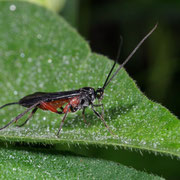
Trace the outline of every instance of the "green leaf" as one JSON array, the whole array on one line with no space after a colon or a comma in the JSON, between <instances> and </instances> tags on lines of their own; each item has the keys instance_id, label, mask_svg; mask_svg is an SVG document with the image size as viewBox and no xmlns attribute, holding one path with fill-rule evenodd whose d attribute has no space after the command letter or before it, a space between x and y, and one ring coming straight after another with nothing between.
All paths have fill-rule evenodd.
<instances>
[{"instance_id":1,"label":"green leaf","mask_svg":"<svg viewBox=\"0 0 180 180\"><path fill-rule=\"evenodd\" d=\"M145 180L143 179L153 180L157 180L164 179L157 176L147 174L143 172L137 171L133 168L129 168L120 164L103 160L75 156L69 155L60 155L56 153L49 153L49 151L39 152L39 150L28 151L26 150L18 150L6 149L0 148L0 178L3 179L16 179L14 178L21 179L132 179Z\"/></svg>"},{"instance_id":2,"label":"green leaf","mask_svg":"<svg viewBox=\"0 0 180 180\"><path fill-rule=\"evenodd\" d=\"M65 1L66 0L15 0L18 1L26 1L31 3L35 3L35 4L43 6L49 9L50 10L55 11L53 12L58 12L64 7Z\"/></svg>"},{"instance_id":3,"label":"green leaf","mask_svg":"<svg viewBox=\"0 0 180 180\"><path fill-rule=\"evenodd\" d=\"M36 91L55 92L76 89L86 86L97 88L102 86L111 67L112 63L105 57L92 53L88 45L78 33L72 28L61 18L55 14L44 9L27 3L17 2L0 2L0 70L1 74L0 79L0 99L1 105L11 102L17 101L24 96L32 93ZM39 142L45 144L54 144L60 147L64 144L77 144L96 145L106 147L111 146L152 151L158 153L180 156L180 121L165 108L158 104L147 99L139 90L134 82L123 69L121 70L113 81L109 85L105 91L105 96L103 102L105 106L105 121L116 136L111 135L104 126L104 125L93 113L89 108L86 113L86 118L89 125L84 124L81 112L74 114L69 114L63 127L60 138L55 137L62 118L62 116L48 112L39 110L26 126L18 128L13 125L1 131L0 132L0 140L4 142ZM0 123L2 127L25 109L17 106L8 106L0 111ZM25 121L25 117L18 121L19 124ZM102 111L98 107L97 111Z\"/></svg>"}]
</instances>

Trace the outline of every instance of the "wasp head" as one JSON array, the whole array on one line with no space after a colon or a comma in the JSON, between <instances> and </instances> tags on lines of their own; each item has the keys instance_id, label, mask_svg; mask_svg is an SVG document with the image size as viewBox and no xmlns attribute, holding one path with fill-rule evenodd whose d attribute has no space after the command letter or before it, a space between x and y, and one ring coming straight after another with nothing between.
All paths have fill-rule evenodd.
<instances>
[{"instance_id":1,"label":"wasp head","mask_svg":"<svg viewBox=\"0 0 180 180\"><path fill-rule=\"evenodd\" d=\"M97 99L101 101L103 99L104 89L102 88L98 88L95 93Z\"/></svg>"}]
</instances>

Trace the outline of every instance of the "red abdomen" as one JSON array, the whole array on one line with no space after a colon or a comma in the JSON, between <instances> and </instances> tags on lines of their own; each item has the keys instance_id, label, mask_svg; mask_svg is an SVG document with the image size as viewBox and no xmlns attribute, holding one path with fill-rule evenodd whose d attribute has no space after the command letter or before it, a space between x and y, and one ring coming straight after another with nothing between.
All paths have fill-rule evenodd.
<instances>
[{"instance_id":1,"label":"red abdomen","mask_svg":"<svg viewBox=\"0 0 180 180\"><path fill-rule=\"evenodd\" d=\"M72 98L68 98L70 99L63 99L47 102L45 102L47 106L48 104L49 106L54 108L55 109L60 108L65 104L70 102ZM40 107L39 108L43 110L49 110L49 108L48 108L42 104L38 106Z\"/></svg>"},{"instance_id":2,"label":"red abdomen","mask_svg":"<svg viewBox=\"0 0 180 180\"><path fill-rule=\"evenodd\" d=\"M79 107L78 106L80 102L79 97L80 96L76 96L76 97L64 99L54 100L56 101L45 102L41 102L41 103L38 107L43 110L49 110L49 111L57 113L59 111L56 109L61 108L63 107L64 104L66 106L64 107L62 112L65 113L68 111L69 112L71 112L71 109L68 107L71 106L73 108Z\"/></svg>"}]
</instances>

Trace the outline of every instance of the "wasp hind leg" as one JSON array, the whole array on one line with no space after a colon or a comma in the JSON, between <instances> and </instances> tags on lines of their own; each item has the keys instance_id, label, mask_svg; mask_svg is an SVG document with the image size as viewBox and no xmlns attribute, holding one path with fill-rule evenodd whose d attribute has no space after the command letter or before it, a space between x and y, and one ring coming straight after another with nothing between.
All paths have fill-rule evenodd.
<instances>
[{"instance_id":1,"label":"wasp hind leg","mask_svg":"<svg viewBox=\"0 0 180 180\"><path fill-rule=\"evenodd\" d=\"M39 104L39 102L36 103L30 107L26 109L23 113L20 114L16 117L3 127L1 128L0 129L0 130L4 129L14 122L16 122L28 112Z\"/></svg>"},{"instance_id":2,"label":"wasp hind leg","mask_svg":"<svg viewBox=\"0 0 180 180\"><path fill-rule=\"evenodd\" d=\"M38 108L36 106L32 111L28 117L25 122L19 125L17 125L17 127L21 127L25 125L28 121L36 112Z\"/></svg>"}]
</instances>

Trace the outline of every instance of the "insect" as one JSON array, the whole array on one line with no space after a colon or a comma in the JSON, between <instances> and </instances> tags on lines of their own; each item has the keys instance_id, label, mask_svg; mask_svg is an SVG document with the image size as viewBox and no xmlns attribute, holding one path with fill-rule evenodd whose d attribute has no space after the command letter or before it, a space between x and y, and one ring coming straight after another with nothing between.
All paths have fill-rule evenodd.
<instances>
[{"instance_id":1,"label":"insect","mask_svg":"<svg viewBox=\"0 0 180 180\"><path fill-rule=\"evenodd\" d=\"M26 120L20 125L18 126L20 127L24 126L32 116L36 113L38 109L47 110L57 114L64 114L64 115L57 133L57 136L59 136L61 130L68 113L73 112L71 113L78 111L78 110L82 110L82 115L85 122L86 122L85 117L85 111L87 107L90 107L97 117L101 119L108 131L112 134L114 134L112 132L106 123L104 119L104 107L102 103L101 102L103 98L104 92L105 89L117 74L120 70L131 58L137 50L143 43L152 33L155 29L156 29L157 25L157 23L153 28L138 44L125 60L117 69L111 77L112 72L114 69L116 64L119 57L119 54L111 69L105 81L103 86L100 88L95 89L91 87L84 87L77 90L66 91L60 92L36 92L33 94L28 95L24 97L17 102L14 102L6 104L0 107L0 109L10 105L14 105L17 104L27 108L27 109L16 117L3 127L0 130L4 129L14 122L16 122L27 113L31 110L31 112ZM95 107L102 107L102 112L101 114L95 110ZM99 104L94 104L95 99L99 100Z\"/></svg>"}]
</instances>

